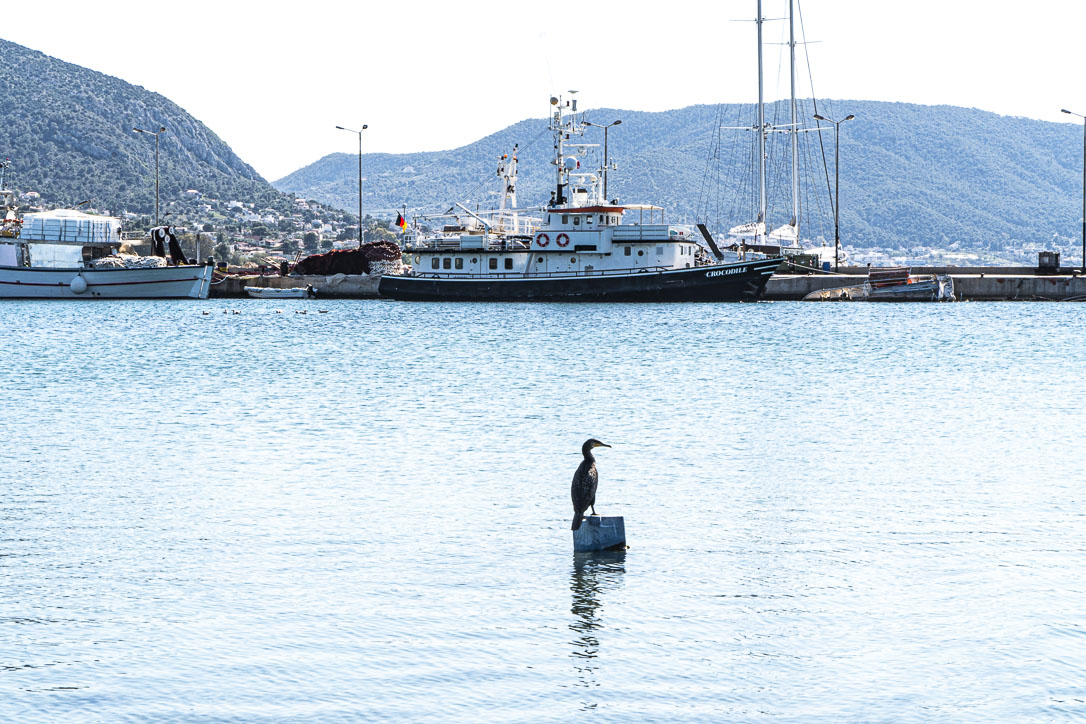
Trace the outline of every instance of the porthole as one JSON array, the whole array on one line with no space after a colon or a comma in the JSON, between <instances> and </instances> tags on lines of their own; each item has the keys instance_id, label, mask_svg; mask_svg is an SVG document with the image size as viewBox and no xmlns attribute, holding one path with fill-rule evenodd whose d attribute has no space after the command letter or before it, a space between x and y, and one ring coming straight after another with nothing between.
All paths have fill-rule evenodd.
<instances>
[{"instance_id":1,"label":"porthole","mask_svg":"<svg viewBox=\"0 0 1086 724\"><path fill-rule=\"evenodd\" d=\"M476 264L478 261L478 259L476 258L472 258L471 261L472 264Z\"/></svg>"},{"instance_id":2,"label":"porthole","mask_svg":"<svg viewBox=\"0 0 1086 724\"><path fill-rule=\"evenodd\" d=\"M637 254L639 255L637 256L642 256L644 255L644 251L642 250L638 250Z\"/></svg>"},{"instance_id":3,"label":"porthole","mask_svg":"<svg viewBox=\"0 0 1086 724\"><path fill-rule=\"evenodd\" d=\"M576 257L571 257L570 262L571 264L575 264L577 261Z\"/></svg>"},{"instance_id":4,"label":"porthole","mask_svg":"<svg viewBox=\"0 0 1086 724\"><path fill-rule=\"evenodd\" d=\"M544 261L544 257L540 256L539 258L538 256L538 263L542 264Z\"/></svg>"},{"instance_id":5,"label":"porthole","mask_svg":"<svg viewBox=\"0 0 1086 724\"><path fill-rule=\"evenodd\" d=\"M421 261L421 257L417 255L414 258L415 264L419 264Z\"/></svg>"}]
</instances>

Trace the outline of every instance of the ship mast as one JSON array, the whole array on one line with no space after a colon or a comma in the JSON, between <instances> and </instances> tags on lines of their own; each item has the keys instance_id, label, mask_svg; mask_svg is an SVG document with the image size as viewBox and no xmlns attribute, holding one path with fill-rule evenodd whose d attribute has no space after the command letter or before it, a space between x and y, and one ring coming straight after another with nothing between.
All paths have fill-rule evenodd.
<instances>
[{"instance_id":1,"label":"ship mast","mask_svg":"<svg viewBox=\"0 0 1086 724\"><path fill-rule=\"evenodd\" d=\"M764 108L763 69L763 29L762 0L757 0L757 43L758 73L758 126L759 148L759 211L755 236L757 243L760 234L764 236L767 210L766 173L766 134Z\"/></svg>"},{"instance_id":2,"label":"ship mast","mask_svg":"<svg viewBox=\"0 0 1086 724\"><path fill-rule=\"evenodd\" d=\"M792 217L791 224L795 231L797 246L799 242L799 181L798 158L798 122L796 90L795 49L796 44L794 30L794 0L789 0L789 30L790 70L791 112L791 142L792 180Z\"/></svg>"}]
</instances>

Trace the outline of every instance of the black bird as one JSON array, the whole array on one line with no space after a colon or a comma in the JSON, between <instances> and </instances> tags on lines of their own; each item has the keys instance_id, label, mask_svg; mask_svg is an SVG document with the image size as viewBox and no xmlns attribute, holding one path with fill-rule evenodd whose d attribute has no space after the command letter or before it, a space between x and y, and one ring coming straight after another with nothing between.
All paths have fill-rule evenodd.
<instances>
[{"instance_id":1,"label":"black bird","mask_svg":"<svg viewBox=\"0 0 1086 724\"><path fill-rule=\"evenodd\" d=\"M592 450L597 447L612 447L596 439L589 439L582 446L583 459L576 471L572 481L571 492L574 514L571 529L575 531L579 529L586 509L590 509L595 516L594 505L598 481L598 475Z\"/></svg>"}]
</instances>

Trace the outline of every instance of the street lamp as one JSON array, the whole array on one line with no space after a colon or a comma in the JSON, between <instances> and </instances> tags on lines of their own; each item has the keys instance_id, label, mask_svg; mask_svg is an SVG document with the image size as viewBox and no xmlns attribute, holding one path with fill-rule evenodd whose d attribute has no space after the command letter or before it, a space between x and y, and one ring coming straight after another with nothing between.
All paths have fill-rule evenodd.
<instances>
[{"instance_id":1,"label":"street lamp","mask_svg":"<svg viewBox=\"0 0 1086 724\"><path fill-rule=\"evenodd\" d=\"M133 128L134 132L152 135L155 137L155 226L159 226L159 135L167 130L164 126L160 126L159 131L155 132L150 131L139 128Z\"/></svg>"},{"instance_id":2,"label":"street lamp","mask_svg":"<svg viewBox=\"0 0 1086 724\"><path fill-rule=\"evenodd\" d=\"M840 124L855 118L854 114L850 114L839 121L835 121L817 114L813 115L816 120L828 122L834 124L835 128L835 187L834 191L835 209L835 257L834 268L835 274L839 269L839 243L840 239L839 234L839 134Z\"/></svg>"},{"instance_id":3,"label":"street lamp","mask_svg":"<svg viewBox=\"0 0 1086 724\"><path fill-rule=\"evenodd\" d=\"M608 169L609 165L608 160L608 128L622 124L622 120L616 120L611 123L606 125L595 124L587 121L584 122L584 125L603 129L605 137L604 150L604 169L603 173L604 181L604 192L605 202L609 202L608 189Z\"/></svg>"},{"instance_id":4,"label":"street lamp","mask_svg":"<svg viewBox=\"0 0 1086 724\"><path fill-rule=\"evenodd\" d=\"M358 165L359 169L358 174L358 212L359 234L359 246L361 247L363 243L363 228L362 205L362 131L368 129L368 124L363 124L360 130L355 130L336 125L336 129L348 131L358 135L359 142Z\"/></svg>"},{"instance_id":5,"label":"street lamp","mask_svg":"<svg viewBox=\"0 0 1086 724\"><path fill-rule=\"evenodd\" d=\"M1082 271L1086 275L1086 116L1071 111L1066 109L1061 109L1063 113L1073 115L1084 119L1083 154L1083 202L1082 225Z\"/></svg>"}]
</instances>

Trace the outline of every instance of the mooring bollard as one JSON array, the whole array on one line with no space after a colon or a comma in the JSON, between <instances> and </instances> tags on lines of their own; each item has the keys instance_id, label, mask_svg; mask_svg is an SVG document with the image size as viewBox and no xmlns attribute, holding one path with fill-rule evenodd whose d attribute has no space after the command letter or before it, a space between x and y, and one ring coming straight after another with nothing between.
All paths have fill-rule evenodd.
<instances>
[{"instance_id":1,"label":"mooring bollard","mask_svg":"<svg viewBox=\"0 0 1086 724\"><path fill-rule=\"evenodd\" d=\"M600 516L585 516L580 527L573 532L574 552L610 550L626 550L626 542L623 517L619 516L604 517Z\"/></svg>"}]
</instances>

